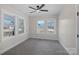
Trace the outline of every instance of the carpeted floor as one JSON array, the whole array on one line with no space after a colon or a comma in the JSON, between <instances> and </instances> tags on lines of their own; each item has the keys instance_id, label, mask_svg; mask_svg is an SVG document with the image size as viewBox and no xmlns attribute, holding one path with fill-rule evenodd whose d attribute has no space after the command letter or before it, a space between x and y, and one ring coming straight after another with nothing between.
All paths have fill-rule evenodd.
<instances>
[{"instance_id":1,"label":"carpeted floor","mask_svg":"<svg viewBox=\"0 0 79 59\"><path fill-rule=\"evenodd\" d=\"M64 48L62 46L57 40L52 40L38 39L31 38L25 41L13 48L2 54L3 55L68 55L68 54Z\"/></svg>"}]
</instances>

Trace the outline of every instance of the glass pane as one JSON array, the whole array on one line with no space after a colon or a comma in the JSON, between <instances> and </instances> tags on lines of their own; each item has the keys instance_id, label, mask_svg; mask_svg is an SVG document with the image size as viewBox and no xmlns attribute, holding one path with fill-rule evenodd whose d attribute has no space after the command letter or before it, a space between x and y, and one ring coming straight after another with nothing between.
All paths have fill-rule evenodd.
<instances>
[{"instance_id":1,"label":"glass pane","mask_svg":"<svg viewBox=\"0 0 79 59\"><path fill-rule=\"evenodd\" d=\"M48 32L52 32L55 33L56 31L56 21L54 20L48 20Z\"/></svg>"},{"instance_id":2,"label":"glass pane","mask_svg":"<svg viewBox=\"0 0 79 59\"><path fill-rule=\"evenodd\" d=\"M15 17L13 16L9 16L11 15L4 14L3 22L3 26L4 34L3 32L4 36L14 36L15 34Z\"/></svg>"},{"instance_id":3,"label":"glass pane","mask_svg":"<svg viewBox=\"0 0 79 59\"><path fill-rule=\"evenodd\" d=\"M24 33L24 20L22 19L18 19L18 32L19 34Z\"/></svg>"},{"instance_id":4,"label":"glass pane","mask_svg":"<svg viewBox=\"0 0 79 59\"><path fill-rule=\"evenodd\" d=\"M37 33L45 32L44 31L45 23L46 22L42 20L38 20L37 23Z\"/></svg>"}]
</instances>

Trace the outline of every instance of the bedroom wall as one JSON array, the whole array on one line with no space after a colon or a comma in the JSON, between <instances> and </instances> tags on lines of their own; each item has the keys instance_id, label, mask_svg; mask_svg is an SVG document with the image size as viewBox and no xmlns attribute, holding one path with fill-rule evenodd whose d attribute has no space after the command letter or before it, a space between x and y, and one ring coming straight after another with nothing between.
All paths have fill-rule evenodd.
<instances>
[{"instance_id":1,"label":"bedroom wall","mask_svg":"<svg viewBox=\"0 0 79 59\"><path fill-rule=\"evenodd\" d=\"M61 13L60 12L59 21L59 40L64 47L68 52L69 53L71 54L75 54L76 50L76 9L75 5L70 4L72 5L70 5L66 4L68 5L64 5L64 7Z\"/></svg>"},{"instance_id":2,"label":"bedroom wall","mask_svg":"<svg viewBox=\"0 0 79 59\"><path fill-rule=\"evenodd\" d=\"M58 40L58 19L55 15L54 17L52 16L45 16L41 15L43 16L30 16L29 19L30 19L29 22L29 36L32 38L36 38L45 39ZM37 20L46 20L46 21L50 19L52 19L50 20L56 19L56 23L57 27L56 25L57 30L56 28L56 34L52 33L48 33L47 30L46 28L44 32L45 33L37 33L37 29L36 31L37 27L36 28L37 23L36 25ZM45 28L47 25L46 23Z\"/></svg>"},{"instance_id":3,"label":"bedroom wall","mask_svg":"<svg viewBox=\"0 0 79 59\"><path fill-rule=\"evenodd\" d=\"M18 44L27 39L28 39L28 35L29 31L28 26L28 17L26 17L26 15L20 11L10 5L0 5L0 9L4 9L6 11L14 14L18 16L21 16L25 18L25 33L21 35L17 35L10 39L2 41L1 43L0 41L0 54L4 52ZM0 39L1 41L1 37Z\"/></svg>"}]
</instances>

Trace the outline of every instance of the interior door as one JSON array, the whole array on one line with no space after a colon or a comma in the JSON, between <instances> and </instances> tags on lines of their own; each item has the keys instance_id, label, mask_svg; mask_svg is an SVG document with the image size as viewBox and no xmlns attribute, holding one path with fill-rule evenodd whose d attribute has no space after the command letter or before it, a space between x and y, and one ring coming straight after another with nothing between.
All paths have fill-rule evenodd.
<instances>
[{"instance_id":1,"label":"interior door","mask_svg":"<svg viewBox=\"0 0 79 59\"><path fill-rule=\"evenodd\" d=\"M79 14L77 17L77 53L79 56Z\"/></svg>"}]
</instances>

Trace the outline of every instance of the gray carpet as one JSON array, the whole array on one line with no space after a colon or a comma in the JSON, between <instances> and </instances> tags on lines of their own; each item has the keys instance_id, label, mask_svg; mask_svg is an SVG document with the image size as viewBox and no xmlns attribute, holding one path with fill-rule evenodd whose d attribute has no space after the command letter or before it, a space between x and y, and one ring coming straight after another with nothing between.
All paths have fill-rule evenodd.
<instances>
[{"instance_id":1,"label":"gray carpet","mask_svg":"<svg viewBox=\"0 0 79 59\"><path fill-rule=\"evenodd\" d=\"M68 55L68 54L64 48L62 46L57 40L52 40L38 39L31 38L25 41L13 48L2 54L5 55Z\"/></svg>"}]
</instances>

